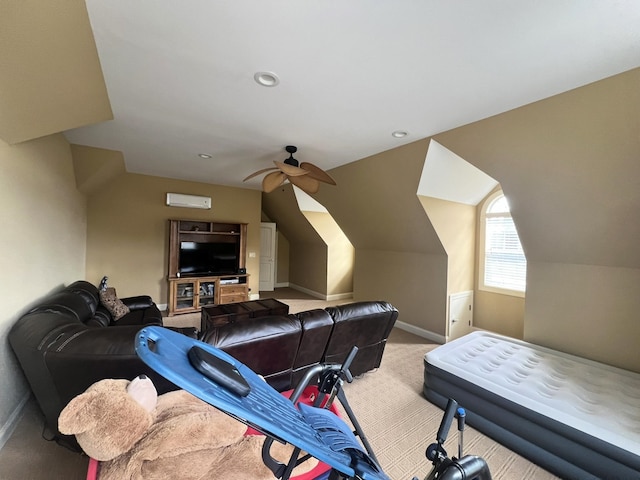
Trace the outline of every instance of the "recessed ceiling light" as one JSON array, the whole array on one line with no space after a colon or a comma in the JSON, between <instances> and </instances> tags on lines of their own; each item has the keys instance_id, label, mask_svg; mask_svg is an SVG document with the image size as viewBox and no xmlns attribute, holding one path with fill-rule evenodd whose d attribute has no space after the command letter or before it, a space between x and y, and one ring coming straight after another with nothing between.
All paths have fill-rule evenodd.
<instances>
[{"instance_id":1,"label":"recessed ceiling light","mask_svg":"<svg viewBox=\"0 0 640 480\"><path fill-rule=\"evenodd\" d=\"M394 131L391 135L395 138L402 138L408 135L408 132L404 131Z\"/></svg>"},{"instance_id":2,"label":"recessed ceiling light","mask_svg":"<svg viewBox=\"0 0 640 480\"><path fill-rule=\"evenodd\" d=\"M202 153L198 154L199 157L204 159L208 159L212 158L212 155L204 153Z\"/></svg>"},{"instance_id":3,"label":"recessed ceiling light","mask_svg":"<svg viewBox=\"0 0 640 480\"><path fill-rule=\"evenodd\" d=\"M273 87L279 84L279 80L278 76L274 73L270 72L258 72L254 74L254 80L259 84L266 87Z\"/></svg>"}]
</instances>

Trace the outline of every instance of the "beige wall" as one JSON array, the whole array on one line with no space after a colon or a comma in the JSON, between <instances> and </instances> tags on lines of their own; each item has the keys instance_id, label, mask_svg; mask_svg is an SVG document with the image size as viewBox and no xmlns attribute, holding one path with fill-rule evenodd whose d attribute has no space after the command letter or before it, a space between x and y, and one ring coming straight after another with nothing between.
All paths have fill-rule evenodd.
<instances>
[{"instance_id":1,"label":"beige wall","mask_svg":"<svg viewBox=\"0 0 640 480\"><path fill-rule=\"evenodd\" d=\"M640 207L640 163L637 156L640 151L640 68L436 136L437 141L499 181L510 201L511 211L527 257L528 269L524 327L524 339L572 353L582 355L640 372L640 358L637 354L638 322L638 292L640 288L640 223L637 218Z\"/></svg>"},{"instance_id":2,"label":"beige wall","mask_svg":"<svg viewBox=\"0 0 640 480\"><path fill-rule=\"evenodd\" d=\"M500 294L481 290L475 290L474 297L474 314L473 325L478 328L495 332L504 335L520 339L524 339L524 330L525 298L509 295Z\"/></svg>"},{"instance_id":3,"label":"beige wall","mask_svg":"<svg viewBox=\"0 0 640 480\"><path fill-rule=\"evenodd\" d=\"M350 292L348 283L352 277L352 272L343 273L342 277L337 272L346 265L332 268L333 258L343 259L332 252L327 240L334 245L338 245L336 238L337 225L329 227L329 223L334 221L326 217L320 218L309 212L301 212L291 185L287 184L262 197L262 206L266 216L276 223L278 231L288 242L288 284L320 298L328 298L330 294ZM328 230L327 239L323 238L319 230L315 229L310 219L316 219L322 230ZM278 276L278 283L283 282L281 275L285 275L279 263ZM332 276L329 288L328 276ZM341 280L336 284L335 279Z\"/></svg>"},{"instance_id":4,"label":"beige wall","mask_svg":"<svg viewBox=\"0 0 640 480\"><path fill-rule=\"evenodd\" d=\"M476 210L475 206L430 197L418 196L420 201L424 208L446 252L448 269L447 274L447 298L452 294L474 290L475 252L476 220ZM450 335L450 325L446 323L446 336ZM445 304L448 310L449 302ZM448 312L445 318L449 318Z\"/></svg>"},{"instance_id":5,"label":"beige wall","mask_svg":"<svg viewBox=\"0 0 640 480\"><path fill-rule=\"evenodd\" d=\"M638 313L640 309L640 269L631 269L596 266L537 262L528 262L528 281L524 333L526 340L613 365L640 372L640 357L638 353L638 341L640 337L640 325Z\"/></svg>"},{"instance_id":6,"label":"beige wall","mask_svg":"<svg viewBox=\"0 0 640 480\"><path fill-rule=\"evenodd\" d=\"M84 196L76 190L70 147L62 135L53 135L11 146L0 139L0 206L2 219L0 285L3 300L0 305L0 371L2 375L2 387L0 391L0 446L4 443L19 412L30 391L6 339L11 326L34 302L53 291L85 276L86 202Z\"/></svg>"},{"instance_id":7,"label":"beige wall","mask_svg":"<svg viewBox=\"0 0 640 480\"><path fill-rule=\"evenodd\" d=\"M399 320L442 337L446 336L446 313L447 293L446 289L447 263L446 256L405 252L380 251L365 249L356 249L356 266L354 274L355 300L387 300L399 309Z\"/></svg>"},{"instance_id":8,"label":"beige wall","mask_svg":"<svg viewBox=\"0 0 640 480\"><path fill-rule=\"evenodd\" d=\"M45 1L31 0L3 0L0 7L0 63L2 70L0 77L0 137L9 143L16 143L113 118L90 24L84 0Z\"/></svg>"},{"instance_id":9,"label":"beige wall","mask_svg":"<svg viewBox=\"0 0 640 480\"><path fill-rule=\"evenodd\" d=\"M416 194L430 139L424 139L330 170L337 183L337 187L322 189L314 197L326 207L355 248L354 295L355 300L387 300L399 309L399 320L444 338L446 331L447 279L447 256L437 233Z\"/></svg>"},{"instance_id":10,"label":"beige wall","mask_svg":"<svg viewBox=\"0 0 640 480\"><path fill-rule=\"evenodd\" d=\"M277 258L276 285L288 285L289 281L290 247L288 239L277 229Z\"/></svg>"},{"instance_id":11,"label":"beige wall","mask_svg":"<svg viewBox=\"0 0 640 480\"><path fill-rule=\"evenodd\" d=\"M290 242L290 251L289 284L319 298L326 298L327 294L327 246L323 243L310 243Z\"/></svg>"},{"instance_id":12,"label":"beige wall","mask_svg":"<svg viewBox=\"0 0 640 480\"><path fill-rule=\"evenodd\" d=\"M330 214L323 212L313 212L303 211L302 213L327 245L327 254L326 297L330 299L334 296L338 296L352 294L353 288L354 248L344 233L337 224Z\"/></svg>"},{"instance_id":13,"label":"beige wall","mask_svg":"<svg viewBox=\"0 0 640 480\"><path fill-rule=\"evenodd\" d=\"M82 192L89 195L122 174L126 172L124 157L121 151L110 150L85 146L81 145L71 144L71 150L74 161L74 169L77 188Z\"/></svg>"},{"instance_id":14,"label":"beige wall","mask_svg":"<svg viewBox=\"0 0 640 480\"><path fill-rule=\"evenodd\" d=\"M115 287L119 296L148 294L159 304L167 304L168 246L168 219L200 219L208 221L228 221L248 224L247 252L259 252L260 242L260 191L241 189L134 174L125 173L92 194L88 201L87 266L86 275L89 281L98 282L102 276L107 275L111 286ZM212 197L212 210L169 207L165 205L167 192L208 196ZM259 256L254 257L246 259L247 272L251 275L249 285L252 293L259 293Z\"/></svg>"},{"instance_id":15,"label":"beige wall","mask_svg":"<svg viewBox=\"0 0 640 480\"><path fill-rule=\"evenodd\" d=\"M474 286L475 258L476 214L475 206L428 197L418 196L448 256L448 268L447 289L450 294L473 290Z\"/></svg>"}]
</instances>

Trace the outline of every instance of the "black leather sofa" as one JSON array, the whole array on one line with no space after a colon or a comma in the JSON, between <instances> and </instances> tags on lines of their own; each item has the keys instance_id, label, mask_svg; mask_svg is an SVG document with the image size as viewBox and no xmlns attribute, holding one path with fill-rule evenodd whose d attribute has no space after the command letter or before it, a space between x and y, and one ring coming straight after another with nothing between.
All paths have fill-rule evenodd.
<instances>
[{"instance_id":1,"label":"black leather sofa","mask_svg":"<svg viewBox=\"0 0 640 480\"><path fill-rule=\"evenodd\" d=\"M20 318L9 332L8 338L45 418L46 425L56 439L72 447L76 445L73 438L61 436L57 428L57 420L60 412L71 399L83 392L93 383L106 378L124 378L131 379L140 374L145 374L151 377L160 392L175 390L175 386L146 366L135 353L134 342L137 332L146 325L163 325L161 312L149 296L145 295L120 299L131 311L115 323L107 309L101 304L98 289L91 282L77 281L60 291L47 296ZM194 329L178 329L194 338L198 332Z\"/></svg>"},{"instance_id":2,"label":"black leather sofa","mask_svg":"<svg viewBox=\"0 0 640 480\"><path fill-rule=\"evenodd\" d=\"M367 301L320 309L311 310L285 316L268 316L248 319L212 327L202 333L201 340L225 351L264 377L267 382L279 391L287 390L295 387L303 377L309 368L322 362L340 363L345 360L352 347L357 346L359 350L349 370L355 377L379 367L387 340L399 313L389 302Z\"/></svg>"}]
</instances>

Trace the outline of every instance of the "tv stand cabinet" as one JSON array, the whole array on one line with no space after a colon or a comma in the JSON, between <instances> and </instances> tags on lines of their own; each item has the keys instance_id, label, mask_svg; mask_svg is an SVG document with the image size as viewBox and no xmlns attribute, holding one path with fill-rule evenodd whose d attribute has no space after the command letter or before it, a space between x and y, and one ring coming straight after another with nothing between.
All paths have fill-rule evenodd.
<instances>
[{"instance_id":1,"label":"tv stand cabinet","mask_svg":"<svg viewBox=\"0 0 640 480\"><path fill-rule=\"evenodd\" d=\"M168 277L169 286L168 305L168 314L190 313L199 311L202 306L248 301L249 296L248 281L249 276L245 271L247 224L242 223L201 221L193 220L169 220L169 254ZM228 244L237 254L237 265L232 266L237 273L197 275L190 273L180 272L180 262L181 242L189 242L211 244Z\"/></svg>"},{"instance_id":2,"label":"tv stand cabinet","mask_svg":"<svg viewBox=\"0 0 640 480\"><path fill-rule=\"evenodd\" d=\"M248 301L249 297L248 290L248 274L240 275L211 276L201 277L181 277L169 279L169 292L168 315L172 316L176 314L198 312L204 306Z\"/></svg>"}]
</instances>

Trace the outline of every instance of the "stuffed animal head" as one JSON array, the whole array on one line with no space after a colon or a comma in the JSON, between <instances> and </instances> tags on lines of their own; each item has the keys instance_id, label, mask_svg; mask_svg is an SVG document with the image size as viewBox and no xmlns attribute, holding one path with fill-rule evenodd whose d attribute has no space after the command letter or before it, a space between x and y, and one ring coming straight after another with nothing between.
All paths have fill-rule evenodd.
<instances>
[{"instance_id":1,"label":"stuffed animal head","mask_svg":"<svg viewBox=\"0 0 640 480\"><path fill-rule=\"evenodd\" d=\"M101 461L110 460L131 449L144 435L155 421L155 410L158 397L157 392L152 382L148 377L141 375L132 381L116 379L107 379L95 383L82 394L71 400L58 417L58 427L60 432L67 435L75 435L80 446L91 457Z\"/></svg>"}]
</instances>

